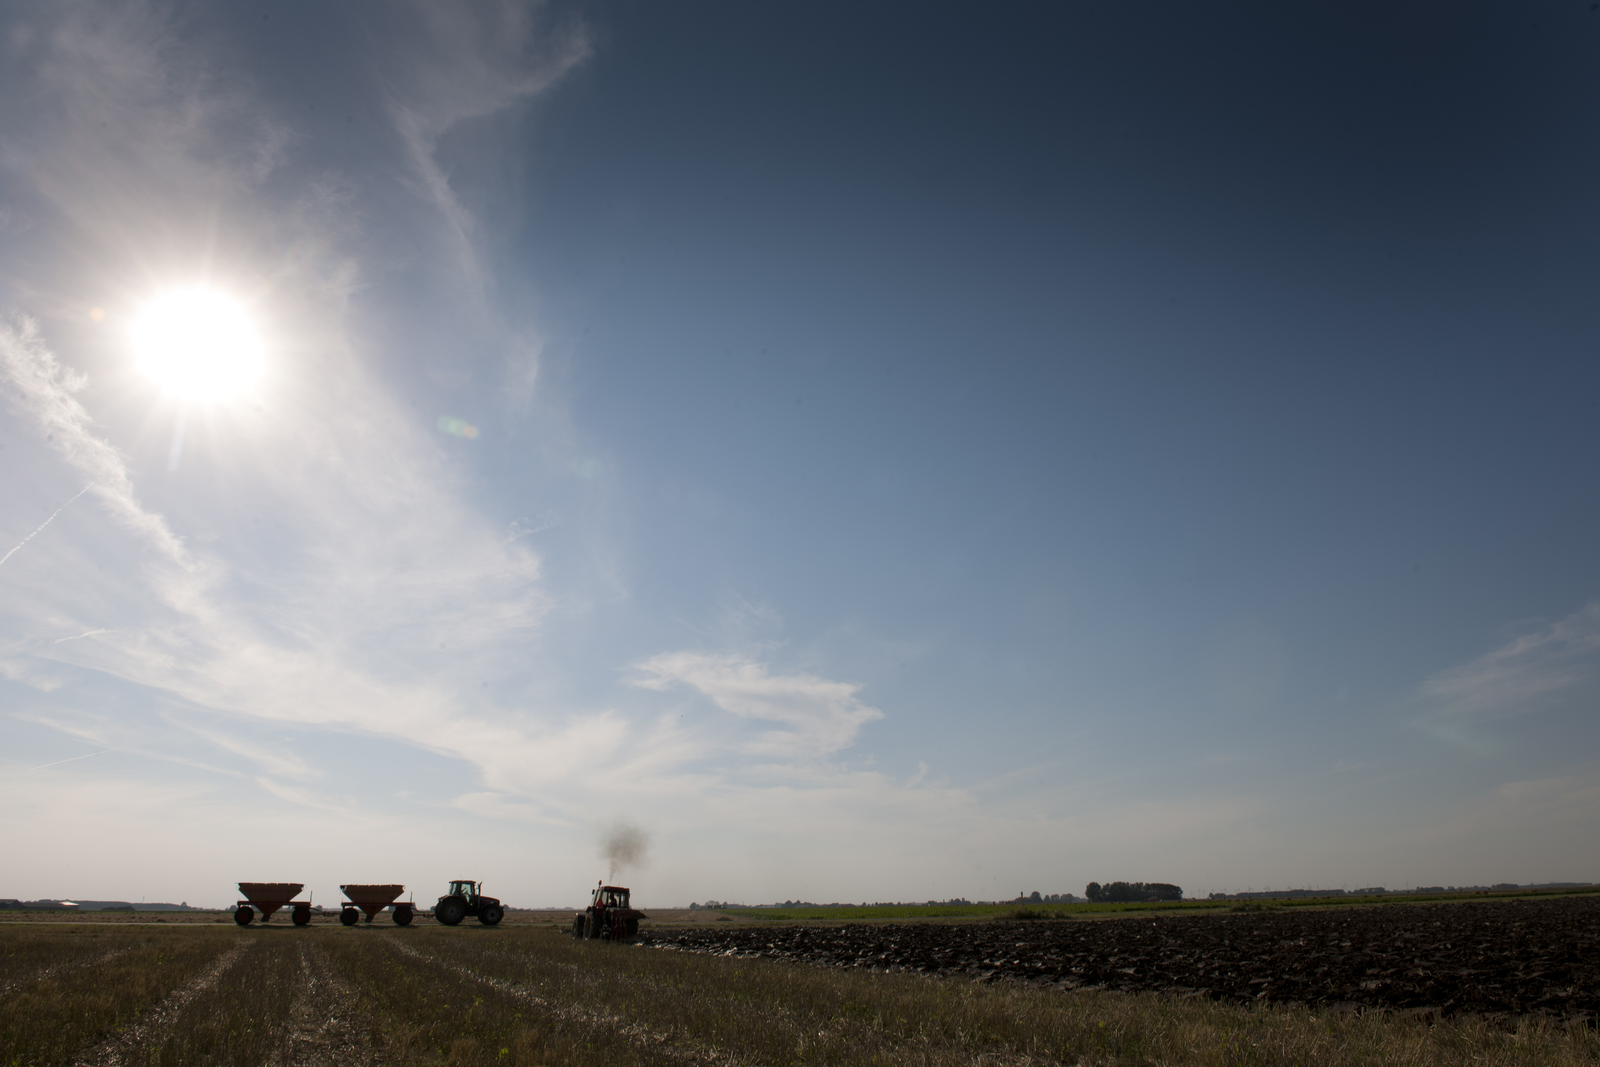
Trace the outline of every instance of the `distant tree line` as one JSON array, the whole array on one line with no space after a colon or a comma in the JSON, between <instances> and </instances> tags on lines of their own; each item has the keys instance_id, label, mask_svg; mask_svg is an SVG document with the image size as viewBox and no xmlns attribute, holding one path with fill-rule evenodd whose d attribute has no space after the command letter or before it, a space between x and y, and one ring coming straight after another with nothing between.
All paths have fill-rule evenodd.
<instances>
[{"instance_id":1,"label":"distant tree line","mask_svg":"<svg viewBox=\"0 0 1600 1067\"><path fill-rule=\"evenodd\" d=\"M1166 883L1152 883L1116 881L1102 886L1098 881L1087 884L1085 895L1091 903L1100 903L1160 901L1179 901L1184 896L1181 887Z\"/></svg>"}]
</instances>

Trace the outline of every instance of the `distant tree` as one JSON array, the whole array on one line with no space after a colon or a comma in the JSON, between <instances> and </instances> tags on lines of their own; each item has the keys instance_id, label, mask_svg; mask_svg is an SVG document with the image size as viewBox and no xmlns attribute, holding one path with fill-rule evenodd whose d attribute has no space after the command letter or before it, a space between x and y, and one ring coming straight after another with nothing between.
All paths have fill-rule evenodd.
<instances>
[{"instance_id":1,"label":"distant tree","mask_svg":"<svg viewBox=\"0 0 1600 1067\"><path fill-rule=\"evenodd\" d=\"M1117 881L1104 885L1092 881L1086 888L1086 895L1089 900L1096 903L1160 901L1174 901L1183 899L1181 887L1166 883L1150 883Z\"/></svg>"}]
</instances>

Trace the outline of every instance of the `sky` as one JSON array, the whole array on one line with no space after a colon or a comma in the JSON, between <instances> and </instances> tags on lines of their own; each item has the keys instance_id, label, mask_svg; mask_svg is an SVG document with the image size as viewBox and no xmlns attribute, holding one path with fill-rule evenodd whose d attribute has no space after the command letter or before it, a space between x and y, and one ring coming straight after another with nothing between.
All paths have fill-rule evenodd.
<instances>
[{"instance_id":1,"label":"sky","mask_svg":"<svg viewBox=\"0 0 1600 1067\"><path fill-rule=\"evenodd\" d=\"M646 909L706 901L1001 899L1121 879L1177 883L1187 892L1600 880L1600 367L1600 10L1586 2L881 5L595 2L248 4L18 0L0 20L0 515L0 896L231 903L237 881L299 881L330 902L343 882L404 882L420 901L467 877L516 907L572 906L602 877L629 885ZM260 377L231 397L196 400L140 362L150 307L198 286L234 303L259 346ZM644 854L614 869L605 842L621 829L644 836Z\"/></svg>"}]
</instances>

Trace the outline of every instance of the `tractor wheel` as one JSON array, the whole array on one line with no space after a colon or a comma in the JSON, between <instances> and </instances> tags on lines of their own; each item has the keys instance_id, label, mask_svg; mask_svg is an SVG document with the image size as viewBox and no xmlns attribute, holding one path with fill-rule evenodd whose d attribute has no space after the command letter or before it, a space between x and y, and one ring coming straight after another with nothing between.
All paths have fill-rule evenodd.
<instances>
[{"instance_id":1,"label":"tractor wheel","mask_svg":"<svg viewBox=\"0 0 1600 1067\"><path fill-rule=\"evenodd\" d=\"M449 898L440 902L435 909L435 917L441 923L448 926L454 926L460 923L465 916L465 906L459 899Z\"/></svg>"},{"instance_id":2,"label":"tractor wheel","mask_svg":"<svg viewBox=\"0 0 1600 1067\"><path fill-rule=\"evenodd\" d=\"M395 924L402 927L407 926L411 923L413 916L413 912L411 908L407 906L399 906L393 909L393 920Z\"/></svg>"},{"instance_id":3,"label":"tractor wheel","mask_svg":"<svg viewBox=\"0 0 1600 1067\"><path fill-rule=\"evenodd\" d=\"M504 910L502 906L497 904L489 904L479 908L478 921L485 926L494 926L501 922L504 917Z\"/></svg>"},{"instance_id":4,"label":"tractor wheel","mask_svg":"<svg viewBox=\"0 0 1600 1067\"><path fill-rule=\"evenodd\" d=\"M311 912L309 907L301 906L293 908L292 919L295 926L305 926L311 921Z\"/></svg>"},{"instance_id":5,"label":"tractor wheel","mask_svg":"<svg viewBox=\"0 0 1600 1067\"><path fill-rule=\"evenodd\" d=\"M341 923L347 927L355 925L360 920L360 913L355 907L346 907L341 910L340 917Z\"/></svg>"},{"instance_id":6,"label":"tractor wheel","mask_svg":"<svg viewBox=\"0 0 1600 1067\"><path fill-rule=\"evenodd\" d=\"M254 920L254 909L246 905L240 905L234 913L234 920L239 926L243 927L248 925Z\"/></svg>"},{"instance_id":7,"label":"tractor wheel","mask_svg":"<svg viewBox=\"0 0 1600 1067\"><path fill-rule=\"evenodd\" d=\"M586 937L589 939L599 939L603 937L603 924L601 915L590 912L587 917L586 922Z\"/></svg>"},{"instance_id":8,"label":"tractor wheel","mask_svg":"<svg viewBox=\"0 0 1600 1067\"><path fill-rule=\"evenodd\" d=\"M628 918L626 928L628 939L636 938L639 931L639 920L636 918Z\"/></svg>"},{"instance_id":9,"label":"tractor wheel","mask_svg":"<svg viewBox=\"0 0 1600 1067\"><path fill-rule=\"evenodd\" d=\"M585 935L585 916L580 914L575 916L572 927L572 936L576 939L583 939Z\"/></svg>"}]
</instances>

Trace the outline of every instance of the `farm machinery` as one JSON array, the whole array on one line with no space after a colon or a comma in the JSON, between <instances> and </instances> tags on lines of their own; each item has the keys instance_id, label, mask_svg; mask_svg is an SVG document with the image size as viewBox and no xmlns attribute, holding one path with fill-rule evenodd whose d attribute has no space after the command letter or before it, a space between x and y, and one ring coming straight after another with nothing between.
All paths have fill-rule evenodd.
<instances>
[{"instance_id":1,"label":"farm machinery","mask_svg":"<svg viewBox=\"0 0 1600 1067\"><path fill-rule=\"evenodd\" d=\"M268 922L275 912L285 907L290 908L293 924L303 926L310 922L312 914L311 900L297 901L293 899L304 887L303 883L238 883L239 892L247 899L239 901L234 912L234 921L242 927L251 924L258 909L264 922Z\"/></svg>"},{"instance_id":2,"label":"farm machinery","mask_svg":"<svg viewBox=\"0 0 1600 1067\"><path fill-rule=\"evenodd\" d=\"M288 907L295 926L306 926L315 914L324 914L324 908L313 906L311 900L294 900L304 887L303 883L264 883L240 882L239 891L246 899L239 901L234 913L234 921L242 927L253 922L258 912L265 923L277 911ZM345 926L353 926L365 919L369 923L385 908L391 908L394 923L402 927L410 925L416 916L429 914L412 901L399 899L406 887L398 884L345 884L340 886L346 899L337 910L340 920ZM481 883L469 880L452 880L448 894L439 898L431 914L441 924L454 927L468 917L475 917L484 926L495 926L504 919L505 910L501 900L481 894Z\"/></svg>"},{"instance_id":3,"label":"farm machinery","mask_svg":"<svg viewBox=\"0 0 1600 1067\"><path fill-rule=\"evenodd\" d=\"M575 916L572 928L573 938L624 941L632 939L638 935L639 921L648 916L630 906L630 890L625 887L606 886L601 882L593 892L592 901L584 913Z\"/></svg>"},{"instance_id":4,"label":"farm machinery","mask_svg":"<svg viewBox=\"0 0 1600 1067\"><path fill-rule=\"evenodd\" d=\"M292 899L304 888L303 883L243 883L238 883L241 894L247 899L239 901L234 913L234 921L241 926L248 926L259 912L264 923L278 910L288 908L295 926L306 926L315 914L322 914L324 909L313 905L310 899L303 901ZM407 926L416 914L415 905L408 901L395 902L404 891L404 885L370 885L350 884L340 886L347 898L339 910L340 920L347 926L357 923L364 912L368 923L386 907L393 907L393 920L397 925Z\"/></svg>"},{"instance_id":5,"label":"farm machinery","mask_svg":"<svg viewBox=\"0 0 1600 1067\"><path fill-rule=\"evenodd\" d=\"M370 923L376 915L386 907L393 905L392 917L395 924L403 927L409 925L415 914L414 904L407 902L394 903L403 891L405 886L392 884L378 885L347 884L340 887L348 900L340 910L340 921L347 926L354 926L365 913L366 922Z\"/></svg>"},{"instance_id":6,"label":"farm machinery","mask_svg":"<svg viewBox=\"0 0 1600 1067\"><path fill-rule=\"evenodd\" d=\"M435 918L444 925L455 926L468 917L476 917L480 923L486 926L496 926L504 917L504 907L499 899L481 895L481 883L468 880L451 880L449 893L439 898L433 912Z\"/></svg>"}]
</instances>

